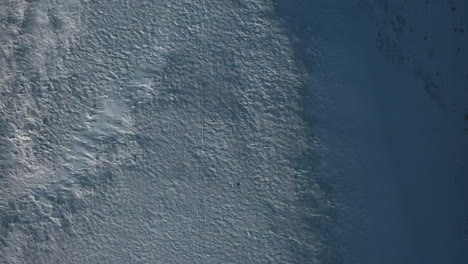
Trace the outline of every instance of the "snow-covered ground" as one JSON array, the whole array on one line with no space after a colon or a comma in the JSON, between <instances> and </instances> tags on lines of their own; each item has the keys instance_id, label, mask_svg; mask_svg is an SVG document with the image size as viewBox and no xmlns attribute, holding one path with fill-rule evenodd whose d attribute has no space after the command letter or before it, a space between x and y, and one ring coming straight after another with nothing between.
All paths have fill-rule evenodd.
<instances>
[{"instance_id":1,"label":"snow-covered ground","mask_svg":"<svg viewBox=\"0 0 468 264\"><path fill-rule=\"evenodd\" d=\"M419 1L257 0L235 1L201 0L103 0L3 0L0 7L0 263L333 263L466 263L468 223L466 203L466 142L467 74L467 5L459 1Z\"/></svg>"},{"instance_id":2,"label":"snow-covered ground","mask_svg":"<svg viewBox=\"0 0 468 264\"><path fill-rule=\"evenodd\" d=\"M468 105L468 39L465 31L468 26L468 4L462 1L282 1L281 11L293 31L302 40L300 48L304 53L312 75L309 93L311 98L309 112L322 147L321 152L321 176L334 182L335 206L337 226L333 243L340 249L344 263L466 263L468 259L468 207L467 134L464 110Z\"/></svg>"},{"instance_id":3,"label":"snow-covered ground","mask_svg":"<svg viewBox=\"0 0 468 264\"><path fill-rule=\"evenodd\" d=\"M316 141L310 125L304 118L304 90L309 74L294 55L294 50L283 23L277 15L274 1L133 1L129 0L91 1L1 1L2 50L1 61L2 165L0 203L0 262L7 263L302 263L321 260L329 254L326 242L330 221L331 197L313 174Z\"/></svg>"}]
</instances>

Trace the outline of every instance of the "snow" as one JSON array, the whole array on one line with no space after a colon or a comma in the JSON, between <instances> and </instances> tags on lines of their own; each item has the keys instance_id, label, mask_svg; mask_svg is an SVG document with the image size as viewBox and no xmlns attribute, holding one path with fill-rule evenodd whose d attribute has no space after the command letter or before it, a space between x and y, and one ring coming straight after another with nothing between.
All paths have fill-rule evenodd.
<instances>
[{"instance_id":1,"label":"snow","mask_svg":"<svg viewBox=\"0 0 468 264\"><path fill-rule=\"evenodd\" d=\"M466 26L467 5L459 1L436 2L363 0L359 1L254 0L238 1L190 0L182 1L9 0L0 2L0 215L0 263L394 263L465 263L467 248L466 168L466 121L462 121L466 106L466 38L461 29Z\"/></svg>"},{"instance_id":2,"label":"snow","mask_svg":"<svg viewBox=\"0 0 468 264\"><path fill-rule=\"evenodd\" d=\"M21 33L15 36L3 36L2 43L12 51L2 54L2 124L12 124L3 136L8 160L2 175L0 213L2 217L0 259L4 263L256 263L272 262L301 263L323 259L327 252L326 240L331 208L328 195L313 174L313 150L316 143L309 123L302 118L304 101L302 93L308 74L296 60L283 23L276 15L274 2L252 1L220 4L216 1L98 1L76 2L43 0L32 2L4 2L1 26ZM12 22L7 19L14 11L25 15Z\"/></svg>"},{"instance_id":3,"label":"snow","mask_svg":"<svg viewBox=\"0 0 468 264\"><path fill-rule=\"evenodd\" d=\"M313 73L310 86L310 117L315 123L314 129L321 140L321 174L335 184L336 231L331 243L340 250L343 263L465 263L467 259L466 221L467 217L466 196L468 189L466 178L466 133L463 129L463 112L467 105L466 52L467 38L452 29L466 26L467 5L461 1L436 2L422 1L351 1L282 1L282 13L305 43L302 48L311 58L308 62Z\"/></svg>"}]
</instances>

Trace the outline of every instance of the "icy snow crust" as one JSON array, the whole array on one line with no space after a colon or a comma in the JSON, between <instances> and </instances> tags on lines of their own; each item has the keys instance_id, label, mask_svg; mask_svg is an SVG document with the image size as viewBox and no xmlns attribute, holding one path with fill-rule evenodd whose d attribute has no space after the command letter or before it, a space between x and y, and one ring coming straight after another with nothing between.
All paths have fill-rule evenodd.
<instances>
[{"instance_id":1,"label":"icy snow crust","mask_svg":"<svg viewBox=\"0 0 468 264\"><path fill-rule=\"evenodd\" d=\"M308 71L294 54L291 36L277 15L274 2L261 0L243 1L152 1L146 0L80 1L62 0L10 1L0 2L0 178L0 263L307 263L334 262L327 243L328 230L333 222L331 189L320 182L314 172L314 148L318 143L304 114L305 88L310 78Z\"/></svg>"}]
</instances>

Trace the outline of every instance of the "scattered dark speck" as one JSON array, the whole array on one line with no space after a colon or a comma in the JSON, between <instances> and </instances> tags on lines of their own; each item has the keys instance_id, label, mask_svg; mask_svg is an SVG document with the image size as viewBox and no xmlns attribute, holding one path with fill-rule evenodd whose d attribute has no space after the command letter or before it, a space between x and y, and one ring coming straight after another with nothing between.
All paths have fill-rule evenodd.
<instances>
[{"instance_id":1,"label":"scattered dark speck","mask_svg":"<svg viewBox=\"0 0 468 264\"><path fill-rule=\"evenodd\" d=\"M240 183L239 182L235 185L240 186Z\"/></svg>"},{"instance_id":2,"label":"scattered dark speck","mask_svg":"<svg viewBox=\"0 0 468 264\"><path fill-rule=\"evenodd\" d=\"M456 11L456 7L452 7L451 9L452 11Z\"/></svg>"},{"instance_id":3,"label":"scattered dark speck","mask_svg":"<svg viewBox=\"0 0 468 264\"><path fill-rule=\"evenodd\" d=\"M427 40L427 36L424 36L424 40Z\"/></svg>"},{"instance_id":4,"label":"scattered dark speck","mask_svg":"<svg viewBox=\"0 0 468 264\"><path fill-rule=\"evenodd\" d=\"M428 50L427 55L429 58L433 58L435 54L435 50L432 48Z\"/></svg>"},{"instance_id":5,"label":"scattered dark speck","mask_svg":"<svg viewBox=\"0 0 468 264\"><path fill-rule=\"evenodd\" d=\"M442 74L439 72L437 72L436 75L439 76Z\"/></svg>"}]
</instances>

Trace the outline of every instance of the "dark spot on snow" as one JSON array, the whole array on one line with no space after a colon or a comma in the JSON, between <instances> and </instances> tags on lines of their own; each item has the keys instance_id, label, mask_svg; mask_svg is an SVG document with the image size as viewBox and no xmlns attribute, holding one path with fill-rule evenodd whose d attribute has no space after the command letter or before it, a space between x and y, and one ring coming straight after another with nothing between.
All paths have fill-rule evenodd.
<instances>
[{"instance_id":1,"label":"dark spot on snow","mask_svg":"<svg viewBox=\"0 0 468 264\"><path fill-rule=\"evenodd\" d=\"M439 86L431 79L427 72L422 71L418 69L415 73L416 76L423 81L423 87L426 93L435 101L440 105L438 106L442 106L440 91L441 90Z\"/></svg>"},{"instance_id":2,"label":"dark spot on snow","mask_svg":"<svg viewBox=\"0 0 468 264\"><path fill-rule=\"evenodd\" d=\"M433 58L435 54L435 50L432 48L430 48L427 53L427 55L429 58Z\"/></svg>"},{"instance_id":3,"label":"dark spot on snow","mask_svg":"<svg viewBox=\"0 0 468 264\"><path fill-rule=\"evenodd\" d=\"M240 182L236 182L238 183L235 185L240 186Z\"/></svg>"}]
</instances>

